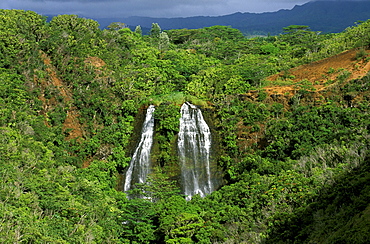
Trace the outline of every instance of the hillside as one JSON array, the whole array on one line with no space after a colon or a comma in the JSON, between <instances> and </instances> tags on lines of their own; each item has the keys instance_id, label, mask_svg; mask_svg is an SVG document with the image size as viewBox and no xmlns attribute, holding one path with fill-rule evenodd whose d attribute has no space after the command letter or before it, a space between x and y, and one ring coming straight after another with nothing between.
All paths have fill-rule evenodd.
<instances>
[{"instance_id":1,"label":"hillside","mask_svg":"<svg viewBox=\"0 0 370 244\"><path fill-rule=\"evenodd\" d=\"M161 18L139 17L132 17L117 19L110 18L106 19L96 19L105 29L110 23L119 21L134 27L138 25L149 30L152 23L158 23L164 30L185 28L190 29L195 29L219 25L228 26L238 29L243 33L247 35L275 35L282 32L282 28L293 24L300 25L309 25L313 31L321 31L325 33L337 33L342 31L346 28L355 24L355 22L367 20L370 15L370 3L367 1L354 1L342 0L340 1L313 1L300 6L296 6L290 10L280 10L276 12L262 13L236 13L229 15L212 17L208 16L202 16L182 18Z\"/></svg>"},{"instance_id":2,"label":"hillside","mask_svg":"<svg viewBox=\"0 0 370 244\"><path fill-rule=\"evenodd\" d=\"M345 73L348 73L346 79L354 80L355 79L360 79L368 74L370 70L370 63L367 61L369 56L369 50L360 50L356 48L356 49L349 50L328 58L293 68L286 72L273 75L267 78L267 80L278 83L278 80L288 79L292 81L293 85L267 86L263 88L270 94L279 94L281 95L287 93L293 94L297 88L295 84L296 84L304 80L311 84L313 91L319 92L328 88L328 86L334 86L339 77ZM362 55L359 57L359 52Z\"/></svg>"},{"instance_id":3,"label":"hillside","mask_svg":"<svg viewBox=\"0 0 370 244\"><path fill-rule=\"evenodd\" d=\"M355 48L321 60L307 64L301 65L286 71L266 77L268 84L261 89L267 94L267 98L266 102L271 103L279 103L283 105L285 109L290 110L292 99L303 90L307 89L309 94L306 99L320 103L320 100L324 97L335 94L342 97L342 100L349 106L355 106L365 98L369 96L367 89L363 89L364 93L343 93L340 88L348 85L348 80L358 81L367 76L370 71L370 63L367 61L370 56L370 50L361 50ZM240 126L238 136L241 140L241 144L246 143L247 147L259 142L260 133L251 133L246 137L243 131L247 128ZM252 90L242 96L247 98L247 101L258 101L261 94L259 90ZM358 54L361 53L360 59Z\"/></svg>"},{"instance_id":4,"label":"hillside","mask_svg":"<svg viewBox=\"0 0 370 244\"><path fill-rule=\"evenodd\" d=\"M290 25L282 35L263 37L247 38L239 30L221 25L191 30L177 29L164 32L154 24L149 36L117 24L114 28L101 30L98 22L73 15L59 15L47 22L44 17L30 11L0 10L0 168L0 243L343 243L369 243L369 171L370 99L369 50L370 20L336 34L320 34L305 26ZM182 110L184 103L206 124L212 181L217 181L205 196L196 191L185 194L182 163L179 156L180 118L186 117ZM125 191L124 183L141 139L148 111L150 116L152 147L146 147L150 173L144 181ZM188 166L193 172L203 172L194 166ZM193 138L202 137L200 133L194 132Z\"/></svg>"}]
</instances>

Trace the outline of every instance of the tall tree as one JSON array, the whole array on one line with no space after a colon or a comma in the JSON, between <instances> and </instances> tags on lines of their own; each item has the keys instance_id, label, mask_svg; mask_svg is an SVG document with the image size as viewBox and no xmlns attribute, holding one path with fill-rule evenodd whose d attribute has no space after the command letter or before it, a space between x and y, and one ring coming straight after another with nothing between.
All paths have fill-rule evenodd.
<instances>
[{"instance_id":1,"label":"tall tree","mask_svg":"<svg viewBox=\"0 0 370 244\"><path fill-rule=\"evenodd\" d=\"M161 29L158 23L152 23L152 27L150 31L150 36L155 39L158 39L160 35L161 31Z\"/></svg>"},{"instance_id":2,"label":"tall tree","mask_svg":"<svg viewBox=\"0 0 370 244\"><path fill-rule=\"evenodd\" d=\"M142 29L140 25L136 26L136 27L134 32L141 36L142 34Z\"/></svg>"}]
</instances>

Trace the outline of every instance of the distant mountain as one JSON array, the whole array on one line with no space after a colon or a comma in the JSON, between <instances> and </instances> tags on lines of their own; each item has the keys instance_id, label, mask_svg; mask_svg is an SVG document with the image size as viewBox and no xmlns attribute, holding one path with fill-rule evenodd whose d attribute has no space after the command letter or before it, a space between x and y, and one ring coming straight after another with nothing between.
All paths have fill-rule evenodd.
<instances>
[{"instance_id":1,"label":"distant mountain","mask_svg":"<svg viewBox=\"0 0 370 244\"><path fill-rule=\"evenodd\" d=\"M273 35L278 34L282 31L282 28L291 25L306 25L310 26L312 30L327 33L341 32L346 28L353 25L358 21L364 21L370 18L370 1L360 1L340 0L336 1L322 0L310 2L297 6L290 10L280 10L276 12L260 13L236 13L224 16L210 17L204 16L180 18L155 18L145 17L111 18L95 19L100 23L102 28L106 28L111 22L122 22L130 26L135 26L140 25L143 29L150 28L152 23L158 23L163 30L170 29L180 29L184 28L191 29L195 29L217 25L229 26L238 29L247 35L264 35L269 34Z\"/></svg>"}]
</instances>

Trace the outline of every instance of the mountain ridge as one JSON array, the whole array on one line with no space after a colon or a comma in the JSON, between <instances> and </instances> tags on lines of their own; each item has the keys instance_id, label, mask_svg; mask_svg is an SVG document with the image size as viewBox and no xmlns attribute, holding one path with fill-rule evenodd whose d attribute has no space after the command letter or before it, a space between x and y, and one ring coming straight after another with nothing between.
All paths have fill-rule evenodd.
<instances>
[{"instance_id":1,"label":"mountain ridge","mask_svg":"<svg viewBox=\"0 0 370 244\"><path fill-rule=\"evenodd\" d=\"M150 28L152 23L158 23L163 30L174 29L195 29L219 25L223 25L238 29L246 35L275 35L282 32L282 28L293 24L310 26L312 30L327 33L334 33L343 31L347 27L352 26L358 21L365 21L370 15L370 2L366 1L355 1L342 0L338 1L312 1L302 5L295 5L291 10L282 9L275 12L255 13L244 12L244 13L238 12L231 14L220 16L202 16L169 18L162 18L140 17L136 16L124 18L102 18L96 19L100 24L102 28L106 28L111 22L122 22L131 27L139 25L144 29Z\"/></svg>"}]
</instances>

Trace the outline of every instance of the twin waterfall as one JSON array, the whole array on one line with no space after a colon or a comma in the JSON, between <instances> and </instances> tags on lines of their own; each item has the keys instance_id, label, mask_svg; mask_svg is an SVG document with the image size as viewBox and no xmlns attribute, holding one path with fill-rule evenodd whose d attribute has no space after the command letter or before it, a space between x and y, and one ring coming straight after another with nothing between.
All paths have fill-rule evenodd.
<instances>
[{"instance_id":1,"label":"twin waterfall","mask_svg":"<svg viewBox=\"0 0 370 244\"><path fill-rule=\"evenodd\" d=\"M213 187L211 178L210 161L211 139L211 133L209 128L202 115L201 111L195 106L187 102L182 105L181 109L180 128L178 136L178 154L181 167L181 180L180 182L187 200L190 200L192 196L198 194L203 197L213 191ZM135 151L126 174L124 188L125 192L131 189L135 183L144 183L150 171L151 166L150 155L153 142L154 126L154 112L155 108L151 105L147 110L146 117L142 129L140 142Z\"/></svg>"},{"instance_id":2,"label":"twin waterfall","mask_svg":"<svg viewBox=\"0 0 370 244\"><path fill-rule=\"evenodd\" d=\"M190 200L193 195L198 194L202 197L212 192L212 188L210 168L210 164L211 134L210 130L203 118L201 111L195 106L189 103L184 103L181 108L180 130L178 137L178 146L179 158L181 166L181 176L182 184L187 200Z\"/></svg>"},{"instance_id":3,"label":"twin waterfall","mask_svg":"<svg viewBox=\"0 0 370 244\"><path fill-rule=\"evenodd\" d=\"M124 188L125 193L132 188L135 183L144 183L150 171L151 165L150 155L153 142L154 126L154 114L155 108L152 104L147 110L145 120L142 128L140 141L133 155L131 160L130 165L126 173Z\"/></svg>"}]
</instances>

